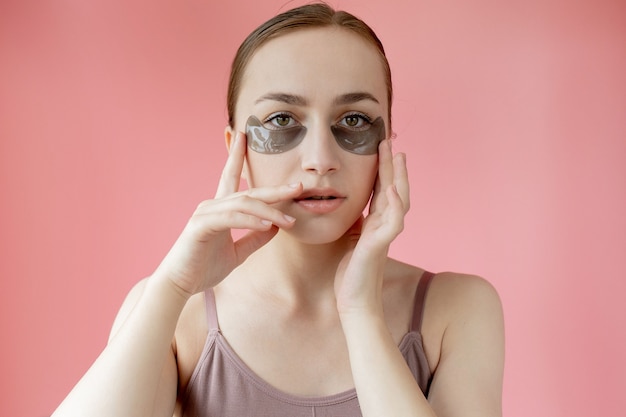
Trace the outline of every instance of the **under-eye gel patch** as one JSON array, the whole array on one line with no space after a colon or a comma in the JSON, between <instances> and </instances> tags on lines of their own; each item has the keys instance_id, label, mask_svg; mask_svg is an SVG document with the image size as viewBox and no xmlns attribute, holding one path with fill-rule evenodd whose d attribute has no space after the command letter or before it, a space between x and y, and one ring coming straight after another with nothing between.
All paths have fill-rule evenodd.
<instances>
[{"instance_id":1,"label":"under-eye gel patch","mask_svg":"<svg viewBox=\"0 0 626 417\"><path fill-rule=\"evenodd\" d=\"M306 127L300 125L282 129L269 129L265 128L259 119L254 116L250 116L247 121L246 130L247 142L250 149L260 153L270 154L286 152L297 146L303 139L306 134Z\"/></svg>"},{"instance_id":2,"label":"under-eye gel patch","mask_svg":"<svg viewBox=\"0 0 626 417\"><path fill-rule=\"evenodd\" d=\"M247 121L246 128L247 141L249 148L256 152L270 154L286 152L296 147L304 138L307 131L306 127L300 125L281 129L271 129L265 128L260 120L254 116L250 116ZM366 130L353 130L343 126L331 126L331 131L337 142L343 149L352 153L363 155L370 155L378 153L378 144L385 139L386 132L383 119L379 116Z\"/></svg>"},{"instance_id":3,"label":"under-eye gel patch","mask_svg":"<svg viewBox=\"0 0 626 417\"><path fill-rule=\"evenodd\" d=\"M353 130L339 125L331 126L331 130L338 144L345 150L356 154L367 155L377 154L380 142L385 139L386 133L384 120L380 117L374 120L367 130Z\"/></svg>"}]
</instances>

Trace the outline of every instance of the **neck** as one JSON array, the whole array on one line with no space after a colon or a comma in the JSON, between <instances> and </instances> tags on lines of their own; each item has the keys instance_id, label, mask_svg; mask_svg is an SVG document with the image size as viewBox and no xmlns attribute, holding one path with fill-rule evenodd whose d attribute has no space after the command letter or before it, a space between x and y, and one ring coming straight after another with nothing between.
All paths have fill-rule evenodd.
<instances>
[{"instance_id":1,"label":"neck","mask_svg":"<svg viewBox=\"0 0 626 417\"><path fill-rule=\"evenodd\" d=\"M315 304L331 299L334 304L334 282L337 266L345 254L348 248L348 242L346 238L342 238L337 241L325 244L308 244L297 241L285 233L280 232L271 241L252 255L246 262L240 278L246 285L253 285L260 291L270 297L280 299L282 303L286 303L295 306L303 306Z\"/></svg>"}]
</instances>

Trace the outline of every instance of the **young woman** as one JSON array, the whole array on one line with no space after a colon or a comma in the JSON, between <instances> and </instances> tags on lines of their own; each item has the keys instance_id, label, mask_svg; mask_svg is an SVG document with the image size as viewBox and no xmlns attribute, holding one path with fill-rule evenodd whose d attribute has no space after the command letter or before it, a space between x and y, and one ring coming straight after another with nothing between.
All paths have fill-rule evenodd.
<instances>
[{"instance_id":1,"label":"young woman","mask_svg":"<svg viewBox=\"0 0 626 417\"><path fill-rule=\"evenodd\" d=\"M492 287L480 278L450 273L436 274L387 258L388 246L401 231L409 205L409 189L404 154L391 154L391 76L381 43L369 27L355 17L315 3L283 13L258 28L242 43L233 63L228 96L229 124L224 132L229 154L214 200L202 201L159 268L130 292L114 324L109 344L53 416L275 416L449 416L500 416L503 361L503 323L499 299ZM233 228L250 230L246 236L235 242L230 235ZM242 175L250 189L238 191ZM361 214L369 202L367 217Z\"/></svg>"}]
</instances>

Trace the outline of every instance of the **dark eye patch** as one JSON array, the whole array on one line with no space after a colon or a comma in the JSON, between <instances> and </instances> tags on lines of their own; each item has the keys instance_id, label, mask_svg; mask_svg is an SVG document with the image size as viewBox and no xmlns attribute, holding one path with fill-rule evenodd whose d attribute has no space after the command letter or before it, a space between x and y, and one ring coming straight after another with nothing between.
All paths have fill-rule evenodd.
<instances>
[{"instance_id":1,"label":"dark eye patch","mask_svg":"<svg viewBox=\"0 0 626 417\"><path fill-rule=\"evenodd\" d=\"M246 132L248 147L254 151L267 154L281 153L292 149L298 145L303 139L306 134L306 127L300 125L282 129L269 129L265 128L259 119L254 116L250 116L247 121L246 128Z\"/></svg>"},{"instance_id":2,"label":"dark eye patch","mask_svg":"<svg viewBox=\"0 0 626 417\"><path fill-rule=\"evenodd\" d=\"M306 127L300 125L282 129L266 129L260 120L254 116L250 116L247 121L246 132L248 147L257 153L272 154L286 152L296 147L304 138L307 131ZM331 131L337 142L343 149L349 152L361 155L370 155L378 153L378 144L385 139L386 131L383 119L379 116L368 129L362 130L353 130L346 127L336 125L331 127Z\"/></svg>"},{"instance_id":3,"label":"dark eye patch","mask_svg":"<svg viewBox=\"0 0 626 417\"><path fill-rule=\"evenodd\" d=\"M380 142L385 139L386 133L384 121L380 116L365 130L353 130L339 125L331 126L331 130L338 144L345 150L356 154L367 155L377 154Z\"/></svg>"}]
</instances>

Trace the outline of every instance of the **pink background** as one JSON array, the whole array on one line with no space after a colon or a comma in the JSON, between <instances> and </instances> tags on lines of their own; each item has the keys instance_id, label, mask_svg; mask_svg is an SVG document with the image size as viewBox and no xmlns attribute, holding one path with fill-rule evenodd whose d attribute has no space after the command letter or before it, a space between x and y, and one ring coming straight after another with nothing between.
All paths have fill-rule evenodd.
<instances>
[{"instance_id":1,"label":"pink background","mask_svg":"<svg viewBox=\"0 0 626 417\"><path fill-rule=\"evenodd\" d=\"M432 269L472 272L487 277L502 294L507 325L507 356L504 399L506 417L622 415L626 406L626 310L624 306L626 258L626 4L623 0L431 1L395 0L334 0L330 3L348 9L370 22L385 43L394 74L396 148L408 152L414 204L405 231L391 249L394 257ZM226 154L222 134L226 121L224 98L229 64L237 45L251 29L280 10L286 0L224 1L0 1L0 269L1 393L0 416L48 416L103 348L112 320L126 292L137 280L150 273L168 249L198 202L212 196Z\"/></svg>"}]
</instances>

